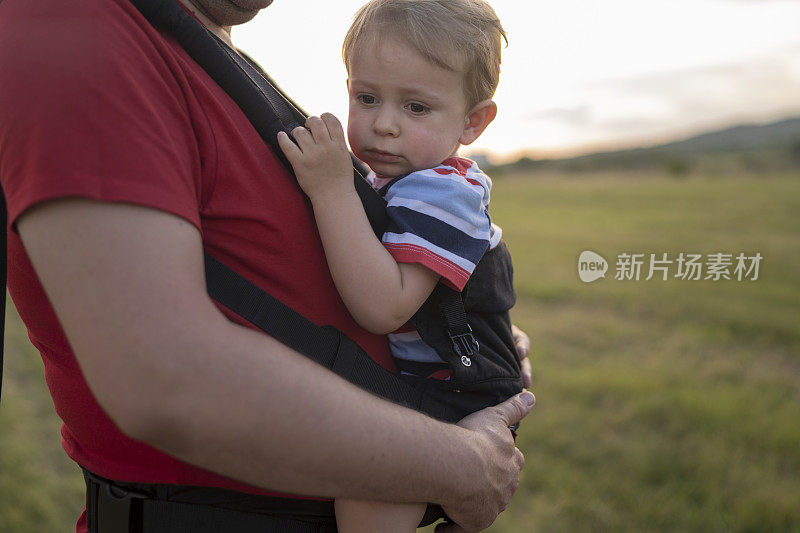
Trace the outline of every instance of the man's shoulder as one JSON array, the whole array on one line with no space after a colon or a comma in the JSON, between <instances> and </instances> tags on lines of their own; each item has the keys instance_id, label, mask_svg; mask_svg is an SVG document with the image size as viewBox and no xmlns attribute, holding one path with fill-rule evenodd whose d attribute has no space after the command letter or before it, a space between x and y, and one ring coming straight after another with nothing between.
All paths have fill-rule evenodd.
<instances>
[{"instance_id":1,"label":"man's shoulder","mask_svg":"<svg viewBox=\"0 0 800 533\"><path fill-rule=\"evenodd\" d=\"M4 0L0 12L0 44L21 61L29 65L30 71L42 71L48 68L57 72L68 72L73 76L90 75L125 64L130 69L136 69L135 60L143 56L152 57L153 43L163 44L164 40L128 0L82 0L66 2L62 0Z\"/></svg>"},{"instance_id":2,"label":"man's shoulder","mask_svg":"<svg viewBox=\"0 0 800 533\"><path fill-rule=\"evenodd\" d=\"M118 24L107 27L110 22L115 21L125 24L140 24L144 19L130 0L78 0L67 2L60 0L37 0L33 2L26 0L4 0L2 4L2 19L5 25L17 24L48 23L52 31L61 26L63 31L57 31L55 37L74 35L76 41L100 33L112 36L112 31L120 28Z\"/></svg>"}]
</instances>

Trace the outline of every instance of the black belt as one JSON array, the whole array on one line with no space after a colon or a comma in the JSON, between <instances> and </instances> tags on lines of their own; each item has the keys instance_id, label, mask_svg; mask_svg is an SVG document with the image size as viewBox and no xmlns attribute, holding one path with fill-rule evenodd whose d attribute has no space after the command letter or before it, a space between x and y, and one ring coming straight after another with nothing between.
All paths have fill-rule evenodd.
<instances>
[{"instance_id":1,"label":"black belt","mask_svg":"<svg viewBox=\"0 0 800 533\"><path fill-rule=\"evenodd\" d=\"M86 513L89 533L333 533L337 532L333 501L302 500L253 495L229 490L203 487L122 483L106 479L83 469L87 488Z\"/></svg>"},{"instance_id":2,"label":"black belt","mask_svg":"<svg viewBox=\"0 0 800 533\"><path fill-rule=\"evenodd\" d=\"M83 468L87 488L86 509L88 533L337 533L333 501L306 500L253 495L225 489L177 485L125 483L106 479ZM440 506L429 504L419 527L424 527L446 517Z\"/></svg>"}]
</instances>

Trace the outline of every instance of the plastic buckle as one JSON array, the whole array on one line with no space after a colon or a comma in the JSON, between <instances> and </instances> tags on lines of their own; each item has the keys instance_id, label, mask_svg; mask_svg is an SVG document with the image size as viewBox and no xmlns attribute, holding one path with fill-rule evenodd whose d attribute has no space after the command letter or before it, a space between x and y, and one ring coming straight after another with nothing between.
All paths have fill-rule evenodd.
<instances>
[{"instance_id":1,"label":"plastic buckle","mask_svg":"<svg viewBox=\"0 0 800 533\"><path fill-rule=\"evenodd\" d=\"M105 481L99 485L96 514L98 531L119 532L126 532L131 531L131 524L140 522L141 505L134 502L150 498L148 494L140 491L118 486Z\"/></svg>"},{"instance_id":2,"label":"plastic buckle","mask_svg":"<svg viewBox=\"0 0 800 533\"><path fill-rule=\"evenodd\" d=\"M461 361L464 366L471 366L471 361L470 357L476 355L479 349L479 344L473 335L472 328L468 325L469 332L455 335L448 331L452 345L457 355L461 356Z\"/></svg>"}]
</instances>

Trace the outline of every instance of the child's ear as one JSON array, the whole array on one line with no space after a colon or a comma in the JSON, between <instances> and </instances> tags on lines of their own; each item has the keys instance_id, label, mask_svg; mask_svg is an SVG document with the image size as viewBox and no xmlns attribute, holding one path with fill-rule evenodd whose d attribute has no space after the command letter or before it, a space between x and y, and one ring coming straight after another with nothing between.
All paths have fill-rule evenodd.
<instances>
[{"instance_id":1,"label":"child's ear","mask_svg":"<svg viewBox=\"0 0 800 533\"><path fill-rule=\"evenodd\" d=\"M477 139L494 119L497 113L497 107L494 101L487 99L478 103L470 109L466 116L464 129L458 143L464 145L469 145Z\"/></svg>"}]
</instances>

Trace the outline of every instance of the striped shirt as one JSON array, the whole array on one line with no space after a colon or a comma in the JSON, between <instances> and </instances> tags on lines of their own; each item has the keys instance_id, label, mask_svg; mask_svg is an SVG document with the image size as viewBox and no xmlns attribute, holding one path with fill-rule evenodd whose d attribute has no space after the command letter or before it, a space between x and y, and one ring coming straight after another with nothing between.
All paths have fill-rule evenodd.
<instances>
[{"instance_id":1,"label":"striped shirt","mask_svg":"<svg viewBox=\"0 0 800 533\"><path fill-rule=\"evenodd\" d=\"M398 263L419 263L439 274L443 282L461 292L484 253L497 245L502 237L502 230L491 223L488 210L492 182L471 159L452 157L433 168L414 172L397 179L372 177L373 186L379 189L388 183L392 184L384 192L390 224L382 237L382 244ZM433 348L424 343L414 327L407 325L388 335L392 353L401 372L427 376L445 377L447 366Z\"/></svg>"}]
</instances>

